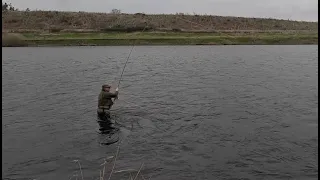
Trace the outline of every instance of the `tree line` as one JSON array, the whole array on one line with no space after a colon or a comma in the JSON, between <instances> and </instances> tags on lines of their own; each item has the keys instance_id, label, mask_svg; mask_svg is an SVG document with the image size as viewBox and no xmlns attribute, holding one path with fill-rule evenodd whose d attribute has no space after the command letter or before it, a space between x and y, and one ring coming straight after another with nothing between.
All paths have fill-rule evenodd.
<instances>
[{"instance_id":1,"label":"tree line","mask_svg":"<svg viewBox=\"0 0 320 180\"><path fill-rule=\"evenodd\" d=\"M3 3L2 1L2 12L5 11L17 11L18 9L13 6L12 6L11 2L10 4L6 3Z\"/></svg>"},{"instance_id":2,"label":"tree line","mask_svg":"<svg viewBox=\"0 0 320 180\"><path fill-rule=\"evenodd\" d=\"M18 11L18 9L14 7L11 3L9 4L5 2L4 4L2 1L2 12L7 11ZM111 12L113 14L121 14L121 10L117 9L112 9ZM28 9L27 7L26 11L30 11L29 7Z\"/></svg>"}]
</instances>

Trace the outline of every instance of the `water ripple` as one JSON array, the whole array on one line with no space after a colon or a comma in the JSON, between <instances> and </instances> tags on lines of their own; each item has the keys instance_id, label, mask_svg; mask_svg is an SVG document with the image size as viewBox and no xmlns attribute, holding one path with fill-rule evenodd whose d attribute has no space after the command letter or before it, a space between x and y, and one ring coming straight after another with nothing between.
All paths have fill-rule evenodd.
<instances>
[{"instance_id":1,"label":"water ripple","mask_svg":"<svg viewBox=\"0 0 320 180\"><path fill-rule=\"evenodd\" d=\"M112 110L112 117L119 129L117 138L123 139L116 170L138 168L144 162L143 175L152 179L316 179L318 175L318 63L317 46L214 46L152 47L143 46L135 48L125 71L120 88L120 96ZM116 84L131 47L68 47L66 48L3 48L2 97L3 179L66 179L80 172L74 161L80 159L85 179L92 179L99 176L99 168L104 158L114 155L117 145L101 146L101 142L106 142L105 136L96 132L99 126L96 120L97 97L103 83Z\"/></svg>"}]
</instances>

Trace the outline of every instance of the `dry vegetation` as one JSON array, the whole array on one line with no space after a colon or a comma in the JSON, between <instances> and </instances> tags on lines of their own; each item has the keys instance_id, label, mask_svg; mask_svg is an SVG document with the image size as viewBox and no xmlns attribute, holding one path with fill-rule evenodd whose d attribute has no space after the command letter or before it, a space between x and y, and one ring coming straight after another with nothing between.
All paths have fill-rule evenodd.
<instances>
[{"instance_id":1,"label":"dry vegetation","mask_svg":"<svg viewBox=\"0 0 320 180\"><path fill-rule=\"evenodd\" d=\"M115 156L111 156L105 159L103 163L102 165L101 163L102 168L99 172L100 177L95 179L104 180L111 180L112 177L117 177L114 179L120 179L139 180L146 180L146 179L142 173L144 163L141 164L139 169L127 169L117 170L115 169L120 148L120 144L119 142ZM84 180L84 175L82 169L82 167L78 159L73 161L78 164L79 168L79 171L68 179L71 180L74 176L76 180L79 176L83 180ZM150 177L149 176L149 180L152 178Z\"/></svg>"},{"instance_id":2,"label":"dry vegetation","mask_svg":"<svg viewBox=\"0 0 320 180\"><path fill-rule=\"evenodd\" d=\"M10 47L23 46L27 46L27 42L26 44L25 39L21 34L12 33L8 34L10 33L2 33L2 47Z\"/></svg>"},{"instance_id":3,"label":"dry vegetation","mask_svg":"<svg viewBox=\"0 0 320 180\"><path fill-rule=\"evenodd\" d=\"M140 31L146 26L148 30L165 31L217 31L221 30L226 31L284 31L290 30L301 31L318 31L318 22L306 22L282 20L255 18L229 17L202 15L186 15L181 13L174 15L148 15L140 13L133 14L103 13L69 12L47 11L2 11L2 28L4 31L17 32L34 32L43 31L56 32L72 30L73 31L83 31L81 32L94 31Z\"/></svg>"},{"instance_id":4,"label":"dry vegetation","mask_svg":"<svg viewBox=\"0 0 320 180\"><path fill-rule=\"evenodd\" d=\"M2 31L7 33L2 34L3 39L2 46L19 46L58 45L127 45L132 44L136 40L136 45L170 45L221 44L318 44L318 22L308 22L270 19L254 18L230 17L203 15L188 15L180 13L174 14L147 15L142 13L130 14L125 14L116 9L112 10L111 13L64 12L56 11L19 11L10 4L2 3Z\"/></svg>"}]
</instances>

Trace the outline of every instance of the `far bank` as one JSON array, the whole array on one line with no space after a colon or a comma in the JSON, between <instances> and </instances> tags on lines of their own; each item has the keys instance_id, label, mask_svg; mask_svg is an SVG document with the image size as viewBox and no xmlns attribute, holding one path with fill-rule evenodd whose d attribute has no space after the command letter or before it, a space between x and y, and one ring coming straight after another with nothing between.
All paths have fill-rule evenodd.
<instances>
[{"instance_id":1,"label":"far bank","mask_svg":"<svg viewBox=\"0 0 320 180\"><path fill-rule=\"evenodd\" d=\"M44 46L125 46L134 44L137 45L298 45L311 44L318 45L318 32L283 32L275 32L243 33L200 33L167 32L159 32L127 33L119 33L115 32L111 33L75 33L77 32L68 33L2 33L2 47Z\"/></svg>"}]
</instances>

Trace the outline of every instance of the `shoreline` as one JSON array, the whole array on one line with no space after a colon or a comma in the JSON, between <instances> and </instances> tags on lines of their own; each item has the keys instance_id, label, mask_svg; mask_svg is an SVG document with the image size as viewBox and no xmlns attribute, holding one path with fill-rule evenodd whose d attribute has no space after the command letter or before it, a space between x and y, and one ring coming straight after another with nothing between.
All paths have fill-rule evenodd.
<instances>
[{"instance_id":1,"label":"shoreline","mask_svg":"<svg viewBox=\"0 0 320 180\"><path fill-rule=\"evenodd\" d=\"M54 33L45 33L41 34L35 33L6 33L2 34L3 39L2 43L2 47L53 47L62 46L60 47L69 46L130 46L134 44L137 46L141 45L145 46L146 45L150 46L167 45L167 46L174 45L230 45L318 45L318 34L314 32L310 33L261 33L243 34L235 33L226 35L217 33L176 33L172 32L166 33L144 32L142 33Z\"/></svg>"},{"instance_id":2,"label":"shoreline","mask_svg":"<svg viewBox=\"0 0 320 180\"><path fill-rule=\"evenodd\" d=\"M136 45L147 45L151 46L162 45L291 45L318 44L318 22L311 22L286 20L267 18L257 18L221 16L211 15L192 15L180 13L172 14L148 14L140 13L130 14L118 12L104 13L76 12L46 11L12 11L8 10L2 12L3 19L2 36L2 47L15 46L30 46L34 47L43 46L125 46L132 45L136 39Z\"/></svg>"}]
</instances>

